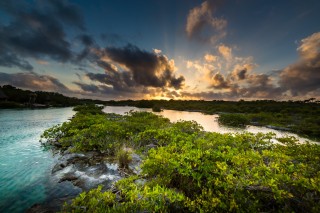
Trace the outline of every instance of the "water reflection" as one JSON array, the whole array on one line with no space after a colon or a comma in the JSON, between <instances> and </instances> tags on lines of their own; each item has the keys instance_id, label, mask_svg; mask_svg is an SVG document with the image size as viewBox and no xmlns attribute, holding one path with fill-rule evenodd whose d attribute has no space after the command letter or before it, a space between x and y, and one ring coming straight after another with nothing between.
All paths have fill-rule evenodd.
<instances>
[{"instance_id":1,"label":"water reflection","mask_svg":"<svg viewBox=\"0 0 320 213\"><path fill-rule=\"evenodd\" d=\"M293 136L299 139L300 142L305 142L310 140L299 136L293 133L288 132L284 131L275 130L268 128L264 127L252 126L248 126L244 129L236 128L231 128L219 125L218 120L218 115L206 115L199 112L178 111L174 110L164 110L161 112L155 112L155 114L161 115L170 119L171 122L175 122L180 120L184 120L191 121L193 120L200 124L204 129L206 131L216 132L223 133L233 133L238 132L240 133L245 131L253 133L259 133L257 132L266 133L271 132L275 133L277 137ZM108 106L102 111L109 113L113 113L122 114L122 115L131 110L138 111L145 111L152 112L152 110L126 106L125 107L119 106Z\"/></svg>"}]
</instances>

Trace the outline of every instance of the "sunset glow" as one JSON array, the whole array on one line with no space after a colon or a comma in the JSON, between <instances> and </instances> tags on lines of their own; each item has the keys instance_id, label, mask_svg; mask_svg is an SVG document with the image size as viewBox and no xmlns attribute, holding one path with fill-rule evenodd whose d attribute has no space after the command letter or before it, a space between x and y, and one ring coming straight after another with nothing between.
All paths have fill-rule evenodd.
<instances>
[{"instance_id":1,"label":"sunset glow","mask_svg":"<svg viewBox=\"0 0 320 213\"><path fill-rule=\"evenodd\" d=\"M320 3L314 0L302 1L257 1L253 0L239 1L228 0L216 1L178 1L167 0L161 1L89 1L75 0L39 1L35 0L15 1L5 0L0 2L0 85L8 84L25 89L51 91L82 98L95 98L104 100L143 99L198 99L211 100L215 99L230 100L274 99L278 100L320 98L320 29L318 24Z\"/></svg>"}]
</instances>

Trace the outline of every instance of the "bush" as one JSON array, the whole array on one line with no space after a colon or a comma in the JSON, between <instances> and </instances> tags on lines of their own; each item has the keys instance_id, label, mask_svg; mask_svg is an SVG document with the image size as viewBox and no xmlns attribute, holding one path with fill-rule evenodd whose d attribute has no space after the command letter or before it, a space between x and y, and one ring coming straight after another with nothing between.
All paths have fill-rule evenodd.
<instances>
[{"instance_id":1,"label":"bush","mask_svg":"<svg viewBox=\"0 0 320 213\"><path fill-rule=\"evenodd\" d=\"M63 212L76 212L74 213L81 212L107 212L103 210L112 208L116 200L116 195L110 192L101 192L102 186L99 186L98 188L91 190L88 192L83 192L74 199L73 199L71 205L65 204L63 208Z\"/></svg>"},{"instance_id":2,"label":"bush","mask_svg":"<svg viewBox=\"0 0 320 213\"><path fill-rule=\"evenodd\" d=\"M244 127L250 123L250 121L245 115L241 114L221 114L218 119L219 124L220 124L233 127Z\"/></svg>"},{"instance_id":3,"label":"bush","mask_svg":"<svg viewBox=\"0 0 320 213\"><path fill-rule=\"evenodd\" d=\"M119 168L125 169L129 169L129 165L132 160L131 153L132 153L129 149L124 147L125 148L122 148L118 151L117 156L118 161L119 165Z\"/></svg>"},{"instance_id":4,"label":"bush","mask_svg":"<svg viewBox=\"0 0 320 213\"><path fill-rule=\"evenodd\" d=\"M86 114L93 114L91 115L99 114L103 114L102 109L105 107L103 106L99 106L95 104L86 104L84 105L79 105L74 107L73 110L79 113Z\"/></svg>"},{"instance_id":5,"label":"bush","mask_svg":"<svg viewBox=\"0 0 320 213\"><path fill-rule=\"evenodd\" d=\"M160 129L166 126L171 126L169 119L159 116L149 112L131 112L124 116L112 114L106 114L102 112L102 108L94 105L84 105L74 108L78 111L72 120L61 125L57 125L45 131L41 136L43 144L52 146L61 150L65 150L71 148L70 150L74 152L99 151L107 154L111 156L115 156L117 150L124 145L133 146L137 146L134 148L139 148L140 144L134 143L137 133L154 129Z\"/></svg>"},{"instance_id":6,"label":"bush","mask_svg":"<svg viewBox=\"0 0 320 213\"><path fill-rule=\"evenodd\" d=\"M115 191L117 191L118 197L116 197L112 192L101 192L101 186L88 192L83 192L76 198L75 198L71 204L65 204L63 208L63 212L124 212L181 212L183 204L184 196L180 193L168 188L159 186L160 185L151 186L136 184L135 181L138 177L132 177L118 181L116 185Z\"/></svg>"},{"instance_id":7,"label":"bush","mask_svg":"<svg viewBox=\"0 0 320 213\"><path fill-rule=\"evenodd\" d=\"M152 111L155 112L161 112L162 110L160 106L156 105L155 104L152 108Z\"/></svg>"}]
</instances>

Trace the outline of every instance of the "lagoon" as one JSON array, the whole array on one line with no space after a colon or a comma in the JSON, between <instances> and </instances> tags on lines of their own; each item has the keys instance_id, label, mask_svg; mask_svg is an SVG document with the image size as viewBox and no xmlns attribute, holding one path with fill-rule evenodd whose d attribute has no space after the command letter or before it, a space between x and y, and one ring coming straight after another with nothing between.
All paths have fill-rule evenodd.
<instances>
[{"instance_id":1,"label":"lagoon","mask_svg":"<svg viewBox=\"0 0 320 213\"><path fill-rule=\"evenodd\" d=\"M59 196L64 193L62 187L54 187L53 180L50 178L51 170L55 160L51 152L45 151L39 142L40 136L44 130L62 122L67 121L74 113L71 108L54 108L56 109L18 110L0 110L0 200L0 212L24 212L35 203L44 202L51 196Z\"/></svg>"}]
</instances>

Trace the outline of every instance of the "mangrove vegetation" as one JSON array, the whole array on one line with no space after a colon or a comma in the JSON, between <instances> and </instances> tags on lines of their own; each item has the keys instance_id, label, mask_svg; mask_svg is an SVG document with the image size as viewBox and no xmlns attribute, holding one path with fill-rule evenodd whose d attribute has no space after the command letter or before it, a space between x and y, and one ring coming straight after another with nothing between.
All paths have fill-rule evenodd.
<instances>
[{"instance_id":1,"label":"mangrove vegetation","mask_svg":"<svg viewBox=\"0 0 320 213\"><path fill-rule=\"evenodd\" d=\"M102 186L83 192L71 201L63 206L62 212L320 212L320 145L308 143L300 144L294 137L282 138L277 138L272 134L254 134L248 133L222 134L211 132L205 132L201 126L195 122L187 121L180 121L172 124L168 119L149 112L130 112L125 115L107 114L102 112L102 107L91 105L85 105L80 107L76 107L77 113L70 121L53 127L44 132L42 139L43 144L62 153L83 153L91 151L97 151L120 164L119 168L126 171L124 177L108 188ZM127 165L130 161L132 153L140 155L143 160L140 173L132 173ZM235 125L245 125L248 120L243 120ZM233 119L229 115L224 119Z\"/></svg>"}]
</instances>

